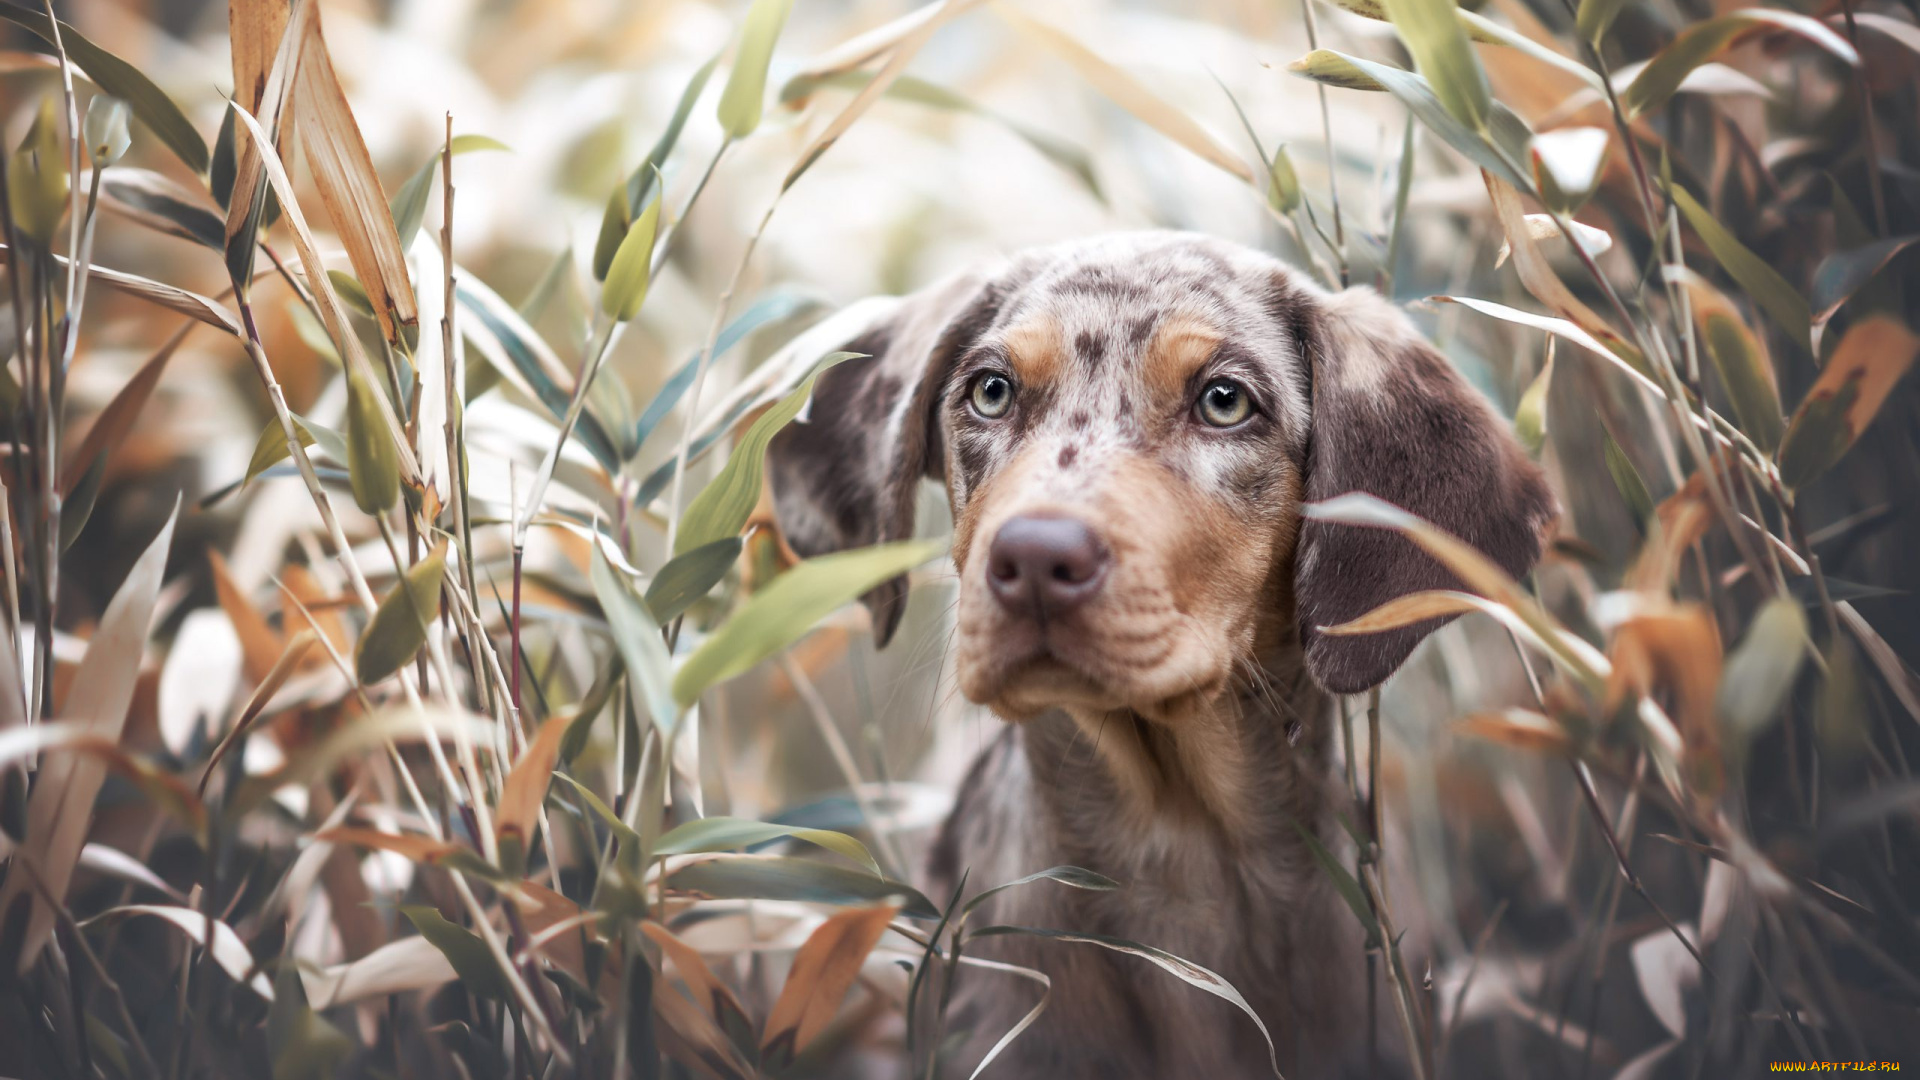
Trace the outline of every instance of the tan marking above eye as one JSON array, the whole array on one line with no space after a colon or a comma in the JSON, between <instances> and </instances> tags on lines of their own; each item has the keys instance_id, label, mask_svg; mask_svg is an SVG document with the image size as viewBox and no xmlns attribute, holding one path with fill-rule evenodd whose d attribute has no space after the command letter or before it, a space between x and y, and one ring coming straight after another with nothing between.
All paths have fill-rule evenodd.
<instances>
[{"instance_id":1,"label":"tan marking above eye","mask_svg":"<svg viewBox=\"0 0 1920 1080\"><path fill-rule=\"evenodd\" d=\"M1065 337L1061 325L1045 313L1037 313L1023 318L1004 333L1002 341L1020 382L1027 385L1043 385L1053 382L1059 375L1066 349Z\"/></svg>"},{"instance_id":2,"label":"tan marking above eye","mask_svg":"<svg viewBox=\"0 0 1920 1080\"><path fill-rule=\"evenodd\" d=\"M1223 337L1221 332L1206 323L1186 315L1174 315L1163 319L1149 343L1142 367L1143 380L1154 400L1168 404L1184 397L1191 378L1213 355Z\"/></svg>"}]
</instances>

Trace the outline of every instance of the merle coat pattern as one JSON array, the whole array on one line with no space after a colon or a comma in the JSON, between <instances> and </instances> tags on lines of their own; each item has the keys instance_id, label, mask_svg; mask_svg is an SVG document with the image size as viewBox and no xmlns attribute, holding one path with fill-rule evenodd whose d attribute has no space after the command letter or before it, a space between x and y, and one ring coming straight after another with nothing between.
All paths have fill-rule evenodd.
<instances>
[{"instance_id":1,"label":"merle coat pattern","mask_svg":"<svg viewBox=\"0 0 1920 1080\"><path fill-rule=\"evenodd\" d=\"M961 692L1011 722L972 767L927 868L929 893L944 900L965 871L969 894L1052 865L1079 864L1123 883L1119 892L1084 892L1044 882L999 894L972 920L1106 934L1160 947L1219 973L1246 997L1272 1034L1289 1077L1334 1075L1363 1059L1365 1014L1360 929L1316 867L1299 827L1338 851L1332 698L1378 685L1439 622L1363 637L1320 633L1403 594L1460 583L1399 535L1305 519L1301 506L1356 490L1374 493L1466 539L1516 576L1531 568L1555 508L1549 491L1491 409L1391 305L1366 288L1328 294L1266 255L1199 235L1159 232L1114 235L1029 252L885 306L841 347L867 355L823 375L806 422L789 426L768 455L777 516L790 543L802 556L912 536L916 488L923 477L943 482L952 507L959 593L954 659ZM1131 957L1084 945L1001 936L979 941L981 955L1041 969L1053 979L1050 1009L994 1066L1008 1077L1233 1077L1271 1074L1265 1041L1238 1010ZM1094 568L1069 606L1009 588L1008 522L1071 521ZM970 1034L950 1065L964 1075L1033 1004L1033 984L979 969L961 973L949 1025ZM907 588L901 577L866 597L882 644L897 628Z\"/></svg>"}]
</instances>

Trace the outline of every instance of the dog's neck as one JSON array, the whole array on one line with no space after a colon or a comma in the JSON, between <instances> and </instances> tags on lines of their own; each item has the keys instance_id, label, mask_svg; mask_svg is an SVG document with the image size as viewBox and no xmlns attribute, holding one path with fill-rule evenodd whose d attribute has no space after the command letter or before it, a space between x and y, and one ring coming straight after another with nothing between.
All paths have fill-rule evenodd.
<instances>
[{"instance_id":1,"label":"dog's neck","mask_svg":"<svg viewBox=\"0 0 1920 1080\"><path fill-rule=\"evenodd\" d=\"M1332 726L1330 697L1307 678L1298 646L1290 643L1266 650L1258 660L1241 662L1227 691L1158 722L1131 711L1049 713L1029 723L1022 737L1042 799L1065 818L1095 826L1105 835L1164 836L1176 843L1199 837L1237 848L1293 838L1293 822L1314 830L1327 795Z\"/></svg>"}]
</instances>

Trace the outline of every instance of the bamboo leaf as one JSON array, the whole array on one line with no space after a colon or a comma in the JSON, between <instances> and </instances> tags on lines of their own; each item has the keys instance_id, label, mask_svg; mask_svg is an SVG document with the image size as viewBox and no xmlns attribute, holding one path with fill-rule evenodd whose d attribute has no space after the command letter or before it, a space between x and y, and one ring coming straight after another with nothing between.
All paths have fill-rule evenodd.
<instances>
[{"instance_id":1,"label":"bamboo leaf","mask_svg":"<svg viewBox=\"0 0 1920 1080\"><path fill-rule=\"evenodd\" d=\"M604 312L615 320L622 322L630 320L639 313L649 289L651 260L661 209L662 198L657 194L628 231L618 247L606 274L601 297L601 305Z\"/></svg>"},{"instance_id":2,"label":"bamboo leaf","mask_svg":"<svg viewBox=\"0 0 1920 1080\"><path fill-rule=\"evenodd\" d=\"M1550 348L1547 358L1540 371L1523 393L1516 407L1513 423L1516 438L1531 456L1538 459L1544 447L1548 430L1547 403L1553 370L1554 354Z\"/></svg>"},{"instance_id":3,"label":"bamboo leaf","mask_svg":"<svg viewBox=\"0 0 1920 1080\"><path fill-rule=\"evenodd\" d=\"M729 817L707 817L686 822L670 830L657 841L653 854L657 856L708 853L737 850L782 838L799 838L869 867L877 878L882 871L865 845L844 833Z\"/></svg>"},{"instance_id":4,"label":"bamboo leaf","mask_svg":"<svg viewBox=\"0 0 1920 1080\"><path fill-rule=\"evenodd\" d=\"M865 960L900 909L894 905L881 905L834 914L815 930L797 952L784 987L769 1013L761 1043L761 1058L776 1072L793 1061L832 1021Z\"/></svg>"},{"instance_id":5,"label":"bamboo leaf","mask_svg":"<svg viewBox=\"0 0 1920 1080\"><path fill-rule=\"evenodd\" d=\"M399 499L399 470L396 446L380 415L375 396L381 392L372 387L366 378L348 371L347 443L349 472L356 505L364 512L372 516L384 515Z\"/></svg>"},{"instance_id":6,"label":"bamboo leaf","mask_svg":"<svg viewBox=\"0 0 1920 1080\"><path fill-rule=\"evenodd\" d=\"M175 103L137 68L100 47L64 21L59 25L59 37L70 59L103 91L127 102L133 112L192 172L205 174L209 163L207 145ZM45 14L0 1L0 18L15 23L50 43L54 36L53 26Z\"/></svg>"},{"instance_id":7,"label":"bamboo leaf","mask_svg":"<svg viewBox=\"0 0 1920 1080\"><path fill-rule=\"evenodd\" d=\"M672 667L659 623L614 568L602 546L611 541L596 535L590 570L591 584L628 674L630 690L636 705L643 708L663 735L672 736L678 723L681 708L671 693Z\"/></svg>"},{"instance_id":8,"label":"bamboo leaf","mask_svg":"<svg viewBox=\"0 0 1920 1080\"><path fill-rule=\"evenodd\" d=\"M423 905L404 905L400 909L423 937L442 953L470 992L504 1002L515 1001L510 984L491 952L478 935L447 920L434 908Z\"/></svg>"},{"instance_id":9,"label":"bamboo leaf","mask_svg":"<svg viewBox=\"0 0 1920 1080\"><path fill-rule=\"evenodd\" d=\"M1491 112L1491 95L1486 76L1458 18L1455 0L1383 0L1389 17L1415 61L1416 67L1448 110L1460 123L1477 132L1486 133Z\"/></svg>"},{"instance_id":10,"label":"bamboo leaf","mask_svg":"<svg viewBox=\"0 0 1920 1080\"><path fill-rule=\"evenodd\" d=\"M309 998L325 1008L412 991L437 987L455 979L457 974L441 952L424 936L414 935L390 941L355 961L330 967L318 972L303 972L304 987Z\"/></svg>"},{"instance_id":11,"label":"bamboo leaf","mask_svg":"<svg viewBox=\"0 0 1920 1080\"><path fill-rule=\"evenodd\" d=\"M908 542L879 545L815 558L796 565L750 599L683 662L673 681L673 697L682 704L691 705L708 687L742 673L801 637L822 617L880 584L938 555L945 546L940 542Z\"/></svg>"},{"instance_id":12,"label":"bamboo leaf","mask_svg":"<svg viewBox=\"0 0 1920 1080\"><path fill-rule=\"evenodd\" d=\"M1781 596L1768 601L1755 615L1744 636L1727 658L1719 684L1716 710L1733 739L1742 746L1764 731L1777 714L1812 646L1802 605L1791 597Z\"/></svg>"},{"instance_id":13,"label":"bamboo leaf","mask_svg":"<svg viewBox=\"0 0 1920 1080\"><path fill-rule=\"evenodd\" d=\"M388 341L399 341L398 324L414 325L418 320L418 310L403 248L386 197L359 128L336 75L323 36L317 3L299 7L307 14L298 26L290 26L288 32L301 35L298 65L291 91L292 120L300 137L314 185L358 279L367 287L376 316Z\"/></svg>"},{"instance_id":14,"label":"bamboo leaf","mask_svg":"<svg viewBox=\"0 0 1920 1080\"><path fill-rule=\"evenodd\" d=\"M765 899L854 906L900 901L903 913L914 918L937 919L940 913L929 900L910 885L819 861L777 856L734 855L696 861L671 872L664 881L667 894L709 899Z\"/></svg>"},{"instance_id":15,"label":"bamboo leaf","mask_svg":"<svg viewBox=\"0 0 1920 1080\"><path fill-rule=\"evenodd\" d=\"M1631 118L1666 105L1688 74L1741 40L1756 34L1787 31L1801 36L1854 67L1860 60L1852 45L1817 20L1797 13L1773 9L1750 8L1690 25L1656 55L1621 94L1621 104Z\"/></svg>"},{"instance_id":16,"label":"bamboo leaf","mask_svg":"<svg viewBox=\"0 0 1920 1080\"><path fill-rule=\"evenodd\" d=\"M134 696L149 628L156 608L179 507L177 500L173 512L134 564L107 607L73 677L63 711L91 737L113 745L120 740ZM27 806L27 830L20 849L33 860L45 889L56 899L64 899L91 822L94 802L105 779L106 764L94 756L62 755L42 765ZM11 922L18 903L29 905L15 969L23 974L31 969L52 932L56 914L28 882L26 873L14 872L0 885L0 921Z\"/></svg>"},{"instance_id":17,"label":"bamboo leaf","mask_svg":"<svg viewBox=\"0 0 1920 1080\"><path fill-rule=\"evenodd\" d=\"M1197 156L1249 184L1256 183L1252 172L1242 160L1229 152L1196 121L1149 90L1133 76L1098 55L1066 30L1035 18L1013 5L995 0L994 9L1008 23L1061 58L1099 92L1144 123Z\"/></svg>"},{"instance_id":18,"label":"bamboo leaf","mask_svg":"<svg viewBox=\"0 0 1920 1080\"><path fill-rule=\"evenodd\" d=\"M8 209L16 233L41 251L50 251L55 233L68 208L70 179L58 127L57 95L44 95L22 142L12 152L8 168Z\"/></svg>"},{"instance_id":19,"label":"bamboo leaf","mask_svg":"<svg viewBox=\"0 0 1920 1080\"><path fill-rule=\"evenodd\" d=\"M647 921L639 926L642 933L661 947L664 959L670 959L687 986L695 1003L704 1005L730 1050L758 1058L758 1043L751 1020L735 995L713 972L699 952L657 922Z\"/></svg>"},{"instance_id":20,"label":"bamboo leaf","mask_svg":"<svg viewBox=\"0 0 1920 1080\"><path fill-rule=\"evenodd\" d=\"M510 835L517 836L523 850L529 848L537 825L539 808L544 800L558 759L559 748L573 718L565 713L547 718L507 775L501 789L494 815L496 834L503 841Z\"/></svg>"},{"instance_id":21,"label":"bamboo leaf","mask_svg":"<svg viewBox=\"0 0 1920 1080\"><path fill-rule=\"evenodd\" d=\"M1062 865L1039 871L985 890L967 902L963 909L963 914L972 912L993 896L1001 892L1038 881L1050 881L1076 888L1092 891L1112 891L1121 888L1119 883L1097 873L1077 866Z\"/></svg>"},{"instance_id":22,"label":"bamboo leaf","mask_svg":"<svg viewBox=\"0 0 1920 1080\"><path fill-rule=\"evenodd\" d=\"M265 974L258 971L252 955L239 935L225 922L190 908L170 905L134 905L112 908L82 923L85 928L105 922L141 915L160 918L174 926L196 943L206 948L212 959L237 982L247 985L268 1002L276 999L272 985ZM212 929L212 942L207 941L209 924Z\"/></svg>"},{"instance_id":23,"label":"bamboo leaf","mask_svg":"<svg viewBox=\"0 0 1920 1080\"><path fill-rule=\"evenodd\" d=\"M1902 252L1920 240L1920 235L1908 235L1881 240L1845 251L1833 253L1824 258L1815 270L1810 297L1811 317L1815 326L1822 326L1851 298Z\"/></svg>"},{"instance_id":24,"label":"bamboo leaf","mask_svg":"<svg viewBox=\"0 0 1920 1080\"><path fill-rule=\"evenodd\" d=\"M823 358L806 380L755 421L739 441L719 475L692 500L681 518L673 555L677 556L728 537L736 537L745 525L762 493L765 450L773 438L807 405L820 374L832 365L863 354L836 351Z\"/></svg>"},{"instance_id":25,"label":"bamboo leaf","mask_svg":"<svg viewBox=\"0 0 1920 1080\"><path fill-rule=\"evenodd\" d=\"M1763 451L1771 452L1780 442L1784 425L1773 365L1763 340L1750 329L1731 300L1698 275L1681 267L1669 267L1667 277L1686 288L1703 341L1732 403L1740 428Z\"/></svg>"},{"instance_id":26,"label":"bamboo leaf","mask_svg":"<svg viewBox=\"0 0 1920 1080\"><path fill-rule=\"evenodd\" d=\"M1529 145L1533 136L1525 121L1497 101L1490 105L1484 129L1475 129L1454 115L1426 79L1417 73L1321 48L1293 62L1287 69L1295 75L1331 86L1391 93L1436 135L1475 164L1523 190L1532 190L1532 180L1518 171L1530 158Z\"/></svg>"},{"instance_id":27,"label":"bamboo leaf","mask_svg":"<svg viewBox=\"0 0 1920 1080\"><path fill-rule=\"evenodd\" d=\"M791 10L793 0L754 0L744 23L740 45L718 107L718 120L729 139L745 138L758 127L762 114L768 70L773 51Z\"/></svg>"},{"instance_id":28,"label":"bamboo leaf","mask_svg":"<svg viewBox=\"0 0 1920 1080\"><path fill-rule=\"evenodd\" d=\"M1812 354L1810 331L1811 316L1808 304L1772 266L1749 250L1682 186L1675 184L1668 189L1676 205L1722 267L1776 323L1808 354Z\"/></svg>"},{"instance_id":29,"label":"bamboo leaf","mask_svg":"<svg viewBox=\"0 0 1920 1080\"><path fill-rule=\"evenodd\" d=\"M654 185L677 143L692 110L724 53L715 54L697 69L684 88L667 126L645 159L628 177L623 187L611 192L595 248L592 266L595 280L604 280L618 246L625 237L631 222L653 194Z\"/></svg>"},{"instance_id":30,"label":"bamboo leaf","mask_svg":"<svg viewBox=\"0 0 1920 1080\"><path fill-rule=\"evenodd\" d=\"M393 675L408 663L425 643L429 625L438 613L448 545L443 540L432 553L408 570L403 580L382 601L355 649L356 675L362 685L374 685Z\"/></svg>"},{"instance_id":31,"label":"bamboo leaf","mask_svg":"<svg viewBox=\"0 0 1920 1080\"><path fill-rule=\"evenodd\" d=\"M1644 481L1631 460L1609 433L1603 432L1605 465L1637 525L1644 531L1653 519L1653 502Z\"/></svg>"},{"instance_id":32,"label":"bamboo leaf","mask_svg":"<svg viewBox=\"0 0 1920 1080\"><path fill-rule=\"evenodd\" d=\"M1874 315L1850 327L1789 423L1777 454L1782 479L1789 487L1800 488L1826 471L1846 453L1871 422L1895 384L1902 378L1920 351L1920 338L1892 316Z\"/></svg>"},{"instance_id":33,"label":"bamboo leaf","mask_svg":"<svg viewBox=\"0 0 1920 1080\"><path fill-rule=\"evenodd\" d=\"M308 1003L299 963L290 955L283 958L275 978L273 1002L268 1014L266 1033L273 1080L328 1080L354 1048L353 1041L331 1024L317 1015Z\"/></svg>"},{"instance_id":34,"label":"bamboo leaf","mask_svg":"<svg viewBox=\"0 0 1920 1080\"><path fill-rule=\"evenodd\" d=\"M1341 862L1332 855L1319 838L1297 820L1289 822L1311 852L1315 861L1343 899L1358 922L1365 929L1369 941L1377 943L1381 940L1380 927L1369 902L1359 883Z\"/></svg>"},{"instance_id":35,"label":"bamboo leaf","mask_svg":"<svg viewBox=\"0 0 1920 1080\"><path fill-rule=\"evenodd\" d=\"M1576 12L1576 29L1580 36L1598 48L1615 19L1626 6L1627 0L1580 0Z\"/></svg>"},{"instance_id":36,"label":"bamboo leaf","mask_svg":"<svg viewBox=\"0 0 1920 1080\"><path fill-rule=\"evenodd\" d=\"M672 559L658 571L649 585L645 598L647 608L659 619L671 621L709 593L724 577L737 560L743 546L743 538L737 536L720 539L690 550Z\"/></svg>"}]
</instances>

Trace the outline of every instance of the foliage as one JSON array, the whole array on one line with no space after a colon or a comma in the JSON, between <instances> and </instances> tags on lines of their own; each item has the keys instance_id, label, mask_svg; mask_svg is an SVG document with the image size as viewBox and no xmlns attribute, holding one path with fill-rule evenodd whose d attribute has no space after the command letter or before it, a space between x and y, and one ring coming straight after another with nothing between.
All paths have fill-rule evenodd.
<instances>
[{"instance_id":1,"label":"foliage","mask_svg":"<svg viewBox=\"0 0 1920 1080\"><path fill-rule=\"evenodd\" d=\"M976 724L923 661L945 644L937 537L795 562L761 498L766 444L804 409L826 357L778 347L835 301L932 280L967 255L1111 226L1198 226L1274 250L1330 288L1365 282L1422 309L1451 359L1504 406L1564 501L1549 559L1523 583L1397 507L1350 495L1306 512L1409 535L1472 590L1407 596L1330 633L1366 633L1465 612L1372 699L1343 701L1344 829L1300 833L1369 941L1363 958L1415 1075L1745 1075L1771 1060L1893 1059L1913 1045L1920 986L1913 752L1920 748L1912 494L1920 480L1914 239L1920 234L1920 27L1885 0L1798 10L1616 0L1341 0L1313 5L1092 5L1073 21L1038 3L937 0L876 27L785 0L637 5L611 33L536 0L485 9L437 40L409 13L241 0L171 13L192 51L117 8L73 4L73 24L0 2L17 48L0 66L6 302L0 313L6 455L0 713L0 1016L26 1075L840 1075L874 1052L940 1077L953 979L1026 979L1041 996L996 1055L1050 1007L1045 975L979 958L972 943L1013 934L1114 952L1240 1008L1272 1046L1286 1034L1206 967L1087 927L970 926L978 900L924 896L910 883ZM928 579L894 653L874 653L855 597L908 569ZM979 888L1127 888L1073 866ZM382 74L369 40L435 74Z\"/></svg>"}]
</instances>

